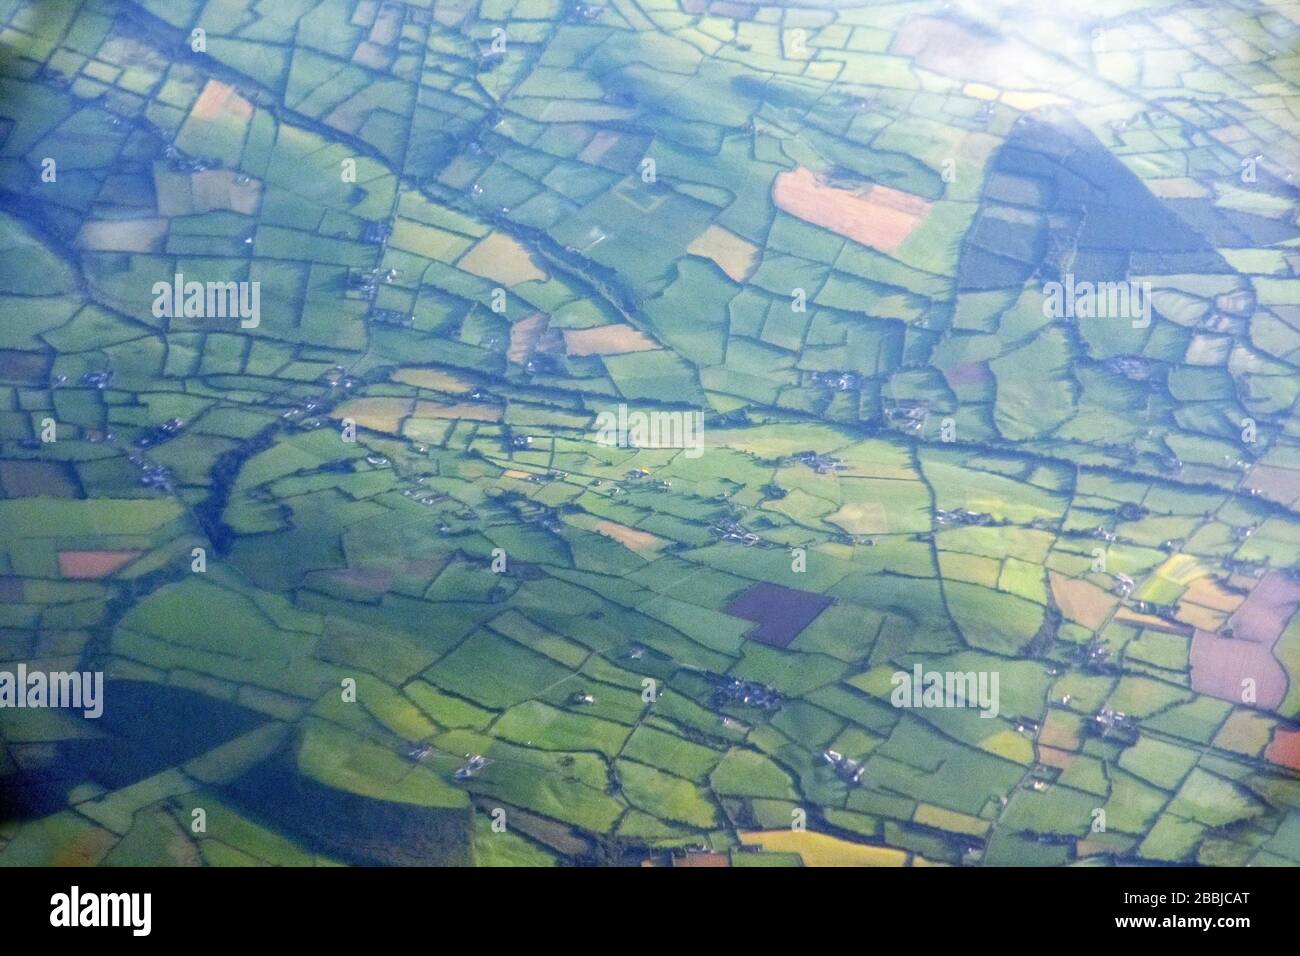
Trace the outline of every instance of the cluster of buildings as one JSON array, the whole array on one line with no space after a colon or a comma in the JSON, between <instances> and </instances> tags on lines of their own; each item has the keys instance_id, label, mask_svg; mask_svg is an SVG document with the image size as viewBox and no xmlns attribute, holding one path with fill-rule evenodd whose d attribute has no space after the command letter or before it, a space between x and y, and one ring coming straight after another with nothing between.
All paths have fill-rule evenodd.
<instances>
[{"instance_id":1,"label":"cluster of buildings","mask_svg":"<svg viewBox=\"0 0 1300 956\"><path fill-rule=\"evenodd\" d=\"M628 471L625 475L626 480L634 482L639 481L650 476L651 473L646 469L642 468L637 468ZM646 484L645 487L649 487L657 490L664 491L671 490L672 484L670 480L657 479Z\"/></svg>"},{"instance_id":2,"label":"cluster of buildings","mask_svg":"<svg viewBox=\"0 0 1300 956\"><path fill-rule=\"evenodd\" d=\"M562 480L568 477L568 473L564 471L555 469L550 469L545 472L529 474L526 480L531 483L540 484L546 484L555 481Z\"/></svg>"},{"instance_id":3,"label":"cluster of buildings","mask_svg":"<svg viewBox=\"0 0 1300 956\"><path fill-rule=\"evenodd\" d=\"M930 412L927 402L913 400L902 400L884 411L886 420L891 424L899 424L906 429L919 432L924 426Z\"/></svg>"},{"instance_id":4,"label":"cluster of buildings","mask_svg":"<svg viewBox=\"0 0 1300 956\"><path fill-rule=\"evenodd\" d=\"M140 472L139 483L143 486L152 488L156 487L165 489L170 487L172 475L169 469L151 462L140 455L132 454L128 459L130 463L138 468Z\"/></svg>"},{"instance_id":5,"label":"cluster of buildings","mask_svg":"<svg viewBox=\"0 0 1300 956\"><path fill-rule=\"evenodd\" d=\"M380 281L391 283L397 279L400 271L392 267L385 271L378 267L348 270L347 291L353 293L372 303L376 297ZM392 227L387 221L365 221L359 240L364 243L379 246L381 253L392 233ZM413 324L414 316L410 313L388 308L372 308L367 316L369 320L385 325L406 326Z\"/></svg>"},{"instance_id":6,"label":"cluster of buildings","mask_svg":"<svg viewBox=\"0 0 1300 956\"><path fill-rule=\"evenodd\" d=\"M408 757L415 762L421 762L432 753L434 748L431 744L425 744L415 748L408 752Z\"/></svg>"},{"instance_id":7,"label":"cluster of buildings","mask_svg":"<svg viewBox=\"0 0 1300 956\"><path fill-rule=\"evenodd\" d=\"M489 759L480 754L475 754L468 757L467 762L455 771L455 779L460 780L466 780L474 777L491 763Z\"/></svg>"},{"instance_id":8,"label":"cluster of buildings","mask_svg":"<svg viewBox=\"0 0 1300 956\"><path fill-rule=\"evenodd\" d=\"M136 452L128 455L128 462L139 471L139 484L148 488L170 489L173 478L171 471L167 468L150 461L143 453ZM138 436L135 444L142 450L158 444L178 434L185 423L176 417ZM110 443L116 442L116 436L110 431L101 436L100 440ZM88 436L92 441L96 440L94 436Z\"/></svg>"},{"instance_id":9,"label":"cluster of buildings","mask_svg":"<svg viewBox=\"0 0 1300 956\"><path fill-rule=\"evenodd\" d=\"M1151 364L1147 359L1138 356L1124 355L1109 359L1105 364L1106 369L1113 373L1121 375L1133 381L1143 381L1150 378L1152 369Z\"/></svg>"},{"instance_id":10,"label":"cluster of buildings","mask_svg":"<svg viewBox=\"0 0 1300 956\"><path fill-rule=\"evenodd\" d=\"M975 525L982 526L992 524L993 517L990 513L977 512L966 509L950 510L936 509L936 521L941 525Z\"/></svg>"},{"instance_id":11,"label":"cluster of buildings","mask_svg":"<svg viewBox=\"0 0 1300 956\"><path fill-rule=\"evenodd\" d=\"M713 533L719 535L723 541L728 541L741 544L748 548L760 543L761 539L756 533L750 531L739 523L732 520L724 520L713 525L710 529Z\"/></svg>"},{"instance_id":12,"label":"cluster of buildings","mask_svg":"<svg viewBox=\"0 0 1300 956\"><path fill-rule=\"evenodd\" d=\"M861 376L854 372L829 371L821 372L811 372L810 378L811 384L824 386L836 391L848 391L857 390L861 385Z\"/></svg>"},{"instance_id":13,"label":"cluster of buildings","mask_svg":"<svg viewBox=\"0 0 1300 956\"><path fill-rule=\"evenodd\" d=\"M185 423L180 418L172 418L166 422L147 430L136 438L136 445L142 448L146 448L160 444L179 434Z\"/></svg>"},{"instance_id":14,"label":"cluster of buildings","mask_svg":"<svg viewBox=\"0 0 1300 956\"><path fill-rule=\"evenodd\" d=\"M418 476L415 480L415 487L405 489L402 495L412 498L421 505L430 506L441 501L447 500L449 496L442 493L430 491L426 488L429 476Z\"/></svg>"},{"instance_id":15,"label":"cluster of buildings","mask_svg":"<svg viewBox=\"0 0 1300 956\"><path fill-rule=\"evenodd\" d=\"M1131 733L1134 729L1129 717L1123 712L1108 707L1104 707L1093 716L1094 725L1098 728L1103 737L1113 733Z\"/></svg>"},{"instance_id":16,"label":"cluster of buildings","mask_svg":"<svg viewBox=\"0 0 1300 956\"><path fill-rule=\"evenodd\" d=\"M194 157L188 157L173 145L168 145L162 153L169 162L170 169L174 172L187 174L205 171L210 168L220 169L223 165L220 159L209 159Z\"/></svg>"},{"instance_id":17,"label":"cluster of buildings","mask_svg":"<svg viewBox=\"0 0 1300 956\"><path fill-rule=\"evenodd\" d=\"M852 786L860 785L865 771L865 766L859 761L848 757L836 751L828 749L823 751L822 757L834 770L840 779Z\"/></svg>"},{"instance_id":18,"label":"cluster of buildings","mask_svg":"<svg viewBox=\"0 0 1300 956\"><path fill-rule=\"evenodd\" d=\"M373 268L365 270L350 270L348 275L347 284L348 291L355 292L368 301L373 300L377 292L377 287L379 279L379 268Z\"/></svg>"},{"instance_id":19,"label":"cluster of buildings","mask_svg":"<svg viewBox=\"0 0 1300 956\"><path fill-rule=\"evenodd\" d=\"M779 692L758 682L742 680L728 675L712 674L713 688L710 703L716 709L726 706L739 706L752 707L768 711L774 711L780 708L782 697Z\"/></svg>"},{"instance_id":20,"label":"cluster of buildings","mask_svg":"<svg viewBox=\"0 0 1300 956\"><path fill-rule=\"evenodd\" d=\"M388 222L378 220L365 222L359 241L369 244L384 246L391 236L392 230L391 226Z\"/></svg>"},{"instance_id":21,"label":"cluster of buildings","mask_svg":"<svg viewBox=\"0 0 1300 956\"><path fill-rule=\"evenodd\" d=\"M817 474L824 475L848 467L836 456L820 454L811 450L798 452L785 460L784 464L803 464L814 470Z\"/></svg>"},{"instance_id":22,"label":"cluster of buildings","mask_svg":"<svg viewBox=\"0 0 1300 956\"><path fill-rule=\"evenodd\" d=\"M322 383L330 388L338 388L351 389L362 383L361 381L348 374L342 365L336 365L321 378Z\"/></svg>"},{"instance_id":23,"label":"cluster of buildings","mask_svg":"<svg viewBox=\"0 0 1300 956\"><path fill-rule=\"evenodd\" d=\"M573 23L580 23L598 19L604 10L604 6L587 3L582 0L570 0L565 6L563 15L566 22Z\"/></svg>"},{"instance_id":24,"label":"cluster of buildings","mask_svg":"<svg viewBox=\"0 0 1300 956\"><path fill-rule=\"evenodd\" d=\"M1102 667L1110 663L1111 648L1107 642L1099 638L1094 637L1085 645L1079 647L1078 652L1081 663L1087 667Z\"/></svg>"},{"instance_id":25,"label":"cluster of buildings","mask_svg":"<svg viewBox=\"0 0 1300 956\"><path fill-rule=\"evenodd\" d=\"M380 324L402 326L408 326L413 324L414 319L411 314L391 309L372 309L368 316L371 320Z\"/></svg>"}]
</instances>

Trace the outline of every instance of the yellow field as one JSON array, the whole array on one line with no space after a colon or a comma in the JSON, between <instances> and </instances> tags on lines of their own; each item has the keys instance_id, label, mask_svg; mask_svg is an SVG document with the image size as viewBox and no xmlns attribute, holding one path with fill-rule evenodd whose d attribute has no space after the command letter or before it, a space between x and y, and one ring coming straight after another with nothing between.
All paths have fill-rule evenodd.
<instances>
[{"instance_id":1,"label":"yellow field","mask_svg":"<svg viewBox=\"0 0 1300 956\"><path fill-rule=\"evenodd\" d=\"M403 368L392 374L392 380L419 388L455 394L464 394L473 390L475 384L465 377L449 372L437 369L419 368Z\"/></svg>"},{"instance_id":2,"label":"yellow field","mask_svg":"<svg viewBox=\"0 0 1300 956\"><path fill-rule=\"evenodd\" d=\"M848 866L895 867L907 865L907 854L900 850L854 843L815 831L772 830L740 833L741 841L748 845L758 844L768 851L798 853L807 866Z\"/></svg>"},{"instance_id":3,"label":"yellow field","mask_svg":"<svg viewBox=\"0 0 1300 956\"><path fill-rule=\"evenodd\" d=\"M87 221L77 235L76 246L93 251L109 251L146 253L161 251L168 228L168 220L157 218L138 218L140 219Z\"/></svg>"},{"instance_id":4,"label":"yellow field","mask_svg":"<svg viewBox=\"0 0 1300 956\"><path fill-rule=\"evenodd\" d=\"M889 532L889 523L883 504L877 503L852 503L843 505L839 510L826 516L825 520L839 527L850 535L883 534Z\"/></svg>"},{"instance_id":5,"label":"yellow field","mask_svg":"<svg viewBox=\"0 0 1300 956\"><path fill-rule=\"evenodd\" d=\"M968 582L990 588L996 588L1001 569L1001 562L985 556L952 551L940 550L938 554L940 573L946 579Z\"/></svg>"},{"instance_id":6,"label":"yellow field","mask_svg":"<svg viewBox=\"0 0 1300 956\"><path fill-rule=\"evenodd\" d=\"M475 245L457 264L460 269L510 286L529 281L545 281L548 277L533 261L529 252L520 242L503 233L492 233Z\"/></svg>"},{"instance_id":7,"label":"yellow field","mask_svg":"<svg viewBox=\"0 0 1300 956\"><path fill-rule=\"evenodd\" d=\"M400 218L395 222L389 242L391 247L442 262L451 262L466 251L473 240L467 237L408 219Z\"/></svg>"},{"instance_id":8,"label":"yellow field","mask_svg":"<svg viewBox=\"0 0 1300 956\"><path fill-rule=\"evenodd\" d=\"M974 836L982 836L990 827L990 821L927 804L919 804L914 814L914 822L923 825Z\"/></svg>"},{"instance_id":9,"label":"yellow field","mask_svg":"<svg viewBox=\"0 0 1300 956\"><path fill-rule=\"evenodd\" d=\"M159 214L166 217L199 214L211 211L232 211L247 215L255 215L259 207L263 188L262 181L250 178L245 182L240 182L240 175L229 169L207 170L191 173L172 171L165 163L157 162L152 169Z\"/></svg>"},{"instance_id":10,"label":"yellow field","mask_svg":"<svg viewBox=\"0 0 1300 956\"><path fill-rule=\"evenodd\" d=\"M1213 578L1205 577L1191 582L1182 600L1205 607L1227 612L1235 611L1244 601L1245 595L1228 591Z\"/></svg>"},{"instance_id":11,"label":"yellow field","mask_svg":"<svg viewBox=\"0 0 1300 956\"><path fill-rule=\"evenodd\" d=\"M1258 756L1268 744L1278 722L1247 711L1234 711L1225 722L1213 741L1214 746L1250 756Z\"/></svg>"},{"instance_id":12,"label":"yellow field","mask_svg":"<svg viewBox=\"0 0 1300 956\"><path fill-rule=\"evenodd\" d=\"M727 276L737 282L744 282L754 267L758 251L756 245L713 223L687 247L689 253L709 259L719 266Z\"/></svg>"},{"instance_id":13,"label":"yellow field","mask_svg":"<svg viewBox=\"0 0 1300 956\"><path fill-rule=\"evenodd\" d=\"M1209 575L1209 570L1199 563L1195 556L1184 554L1175 554L1168 558L1154 573L1158 576L1183 586L1189 585L1191 581Z\"/></svg>"},{"instance_id":14,"label":"yellow field","mask_svg":"<svg viewBox=\"0 0 1300 956\"><path fill-rule=\"evenodd\" d=\"M404 398L387 398L377 397L355 399L342 404L333 411L331 417L338 420L351 419L360 427L371 430L396 434L399 430L401 420L411 413L413 400Z\"/></svg>"},{"instance_id":15,"label":"yellow field","mask_svg":"<svg viewBox=\"0 0 1300 956\"><path fill-rule=\"evenodd\" d=\"M980 749L1016 763L1028 766L1034 762L1034 745L1026 736L1010 728L997 732L979 741L978 745Z\"/></svg>"},{"instance_id":16,"label":"yellow field","mask_svg":"<svg viewBox=\"0 0 1300 956\"><path fill-rule=\"evenodd\" d=\"M417 402L414 415L417 418L458 419L486 422L500 421L503 411L503 407L485 403L472 403L468 402L444 405L421 400Z\"/></svg>"}]
</instances>

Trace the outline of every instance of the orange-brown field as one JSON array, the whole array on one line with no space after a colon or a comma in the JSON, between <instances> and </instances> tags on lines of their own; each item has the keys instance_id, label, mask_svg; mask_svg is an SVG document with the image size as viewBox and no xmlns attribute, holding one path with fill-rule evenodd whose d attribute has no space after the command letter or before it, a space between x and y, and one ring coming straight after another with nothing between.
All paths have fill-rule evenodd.
<instances>
[{"instance_id":1,"label":"orange-brown field","mask_svg":"<svg viewBox=\"0 0 1300 956\"><path fill-rule=\"evenodd\" d=\"M1071 721L1058 710L1053 709L1049 711L1040 731L1038 744L1069 752L1076 752L1082 744L1077 723Z\"/></svg>"},{"instance_id":2,"label":"orange-brown field","mask_svg":"<svg viewBox=\"0 0 1300 956\"><path fill-rule=\"evenodd\" d=\"M0 487L7 497L43 496L69 498L78 496L77 487L69 477L69 469L63 463L20 460L7 460L0 463Z\"/></svg>"},{"instance_id":3,"label":"orange-brown field","mask_svg":"<svg viewBox=\"0 0 1300 956\"><path fill-rule=\"evenodd\" d=\"M1052 572L1050 578L1053 596L1065 618L1079 623L1091 630L1099 629L1105 622L1118 603L1118 599L1099 587L1085 580L1066 577Z\"/></svg>"},{"instance_id":4,"label":"orange-brown field","mask_svg":"<svg viewBox=\"0 0 1300 956\"><path fill-rule=\"evenodd\" d=\"M144 553L137 550L88 550L86 551L59 551L58 556L58 563L61 575L66 578L91 579L106 577L116 572Z\"/></svg>"},{"instance_id":5,"label":"orange-brown field","mask_svg":"<svg viewBox=\"0 0 1300 956\"><path fill-rule=\"evenodd\" d=\"M388 590L396 576L397 570L391 567L382 568L352 568L330 569L311 573L312 581L320 580L328 584L332 583L355 591L377 596Z\"/></svg>"},{"instance_id":6,"label":"orange-brown field","mask_svg":"<svg viewBox=\"0 0 1300 956\"><path fill-rule=\"evenodd\" d=\"M1062 770L1066 770L1075 762L1076 754L1071 752L1047 746L1040 745L1037 749L1038 757L1042 764Z\"/></svg>"},{"instance_id":7,"label":"orange-brown field","mask_svg":"<svg viewBox=\"0 0 1300 956\"><path fill-rule=\"evenodd\" d=\"M915 195L881 185L873 185L861 190L848 190L823 183L810 169L801 166L795 170L778 174L773 189L774 202L781 210L869 247L888 253L896 250L930 211L930 203Z\"/></svg>"},{"instance_id":8,"label":"orange-brown field","mask_svg":"<svg viewBox=\"0 0 1300 956\"><path fill-rule=\"evenodd\" d=\"M652 350L659 348L658 344L641 332L629 325L613 324L587 329L564 330L565 349L569 355L577 357L592 355L612 355Z\"/></svg>"},{"instance_id":9,"label":"orange-brown field","mask_svg":"<svg viewBox=\"0 0 1300 956\"><path fill-rule=\"evenodd\" d=\"M238 93L233 86L217 80L209 80L195 103L191 112L193 117L200 120L210 121L226 114L242 119L250 119L254 111L252 104Z\"/></svg>"},{"instance_id":10,"label":"orange-brown field","mask_svg":"<svg viewBox=\"0 0 1300 956\"><path fill-rule=\"evenodd\" d=\"M597 532L619 542L632 551L656 551L662 549L669 542L657 536L613 521L602 520L595 523L593 527Z\"/></svg>"},{"instance_id":11,"label":"orange-brown field","mask_svg":"<svg viewBox=\"0 0 1300 956\"><path fill-rule=\"evenodd\" d=\"M1264 496L1290 506L1295 505L1300 499L1300 471L1260 465L1251 470L1247 479L1250 487L1259 489Z\"/></svg>"},{"instance_id":12,"label":"orange-brown field","mask_svg":"<svg viewBox=\"0 0 1300 956\"><path fill-rule=\"evenodd\" d=\"M617 132L602 130L596 133L582 150L578 157L580 161L590 164L596 164L614 147L618 144L621 138Z\"/></svg>"},{"instance_id":13,"label":"orange-brown field","mask_svg":"<svg viewBox=\"0 0 1300 956\"><path fill-rule=\"evenodd\" d=\"M1264 754L1269 761L1300 772L1300 731L1285 730L1279 727L1276 731Z\"/></svg>"},{"instance_id":14,"label":"orange-brown field","mask_svg":"<svg viewBox=\"0 0 1300 956\"><path fill-rule=\"evenodd\" d=\"M925 69L951 76L992 81L1002 78L996 60L1000 39L982 33L959 22L935 17L918 16L908 20L895 36L891 50L896 55L912 58Z\"/></svg>"},{"instance_id":15,"label":"orange-brown field","mask_svg":"<svg viewBox=\"0 0 1300 956\"><path fill-rule=\"evenodd\" d=\"M1008 90L1003 100L1016 109L1029 110L1038 106L1062 101L1064 97L1052 87L1059 77L1051 59L1035 46L1009 33L995 33L951 18L936 16L914 16L898 30L890 47L891 54L908 58L920 69L967 81L966 87L977 86L977 91L967 94L978 96L978 86L990 85L993 91Z\"/></svg>"},{"instance_id":16,"label":"orange-brown field","mask_svg":"<svg viewBox=\"0 0 1300 956\"><path fill-rule=\"evenodd\" d=\"M25 384L44 382L49 373L50 358L44 354L0 348L0 374L7 379L16 380Z\"/></svg>"},{"instance_id":17,"label":"orange-brown field","mask_svg":"<svg viewBox=\"0 0 1300 956\"><path fill-rule=\"evenodd\" d=\"M945 370L945 375L950 385L955 386L986 383L994 380L987 362L966 362Z\"/></svg>"},{"instance_id":18,"label":"orange-brown field","mask_svg":"<svg viewBox=\"0 0 1300 956\"><path fill-rule=\"evenodd\" d=\"M547 327L547 317L541 313L535 313L511 325L507 359L511 364L524 365Z\"/></svg>"},{"instance_id":19,"label":"orange-brown field","mask_svg":"<svg viewBox=\"0 0 1300 956\"><path fill-rule=\"evenodd\" d=\"M713 852L699 852L697 853L689 853L683 856L673 858L672 867L677 868L697 868L702 867L707 868L730 867L730 858L726 854Z\"/></svg>"},{"instance_id":20,"label":"orange-brown field","mask_svg":"<svg viewBox=\"0 0 1300 956\"><path fill-rule=\"evenodd\" d=\"M1115 620L1123 623L1164 633L1191 636L1194 630L1190 625L1182 624L1151 614L1144 614L1126 607L1121 607L1116 610Z\"/></svg>"},{"instance_id":21,"label":"orange-brown field","mask_svg":"<svg viewBox=\"0 0 1300 956\"><path fill-rule=\"evenodd\" d=\"M370 397L354 399L342 404L335 409L331 417L339 420L350 419L360 427L382 432L397 433L400 427L401 420L410 414L413 403L409 398Z\"/></svg>"}]
</instances>

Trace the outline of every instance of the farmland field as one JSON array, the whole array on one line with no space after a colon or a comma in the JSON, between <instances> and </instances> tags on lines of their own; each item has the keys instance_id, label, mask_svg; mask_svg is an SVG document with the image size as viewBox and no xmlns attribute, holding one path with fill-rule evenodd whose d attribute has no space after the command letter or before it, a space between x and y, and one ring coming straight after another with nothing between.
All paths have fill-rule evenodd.
<instances>
[{"instance_id":1,"label":"farmland field","mask_svg":"<svg viewBox=\"0 0 1300 956\"><path fill-rule=\"evenodd\" d=\"M872 866L1300 865L1300 7L1290 1L1053 3L959 0L0 0L0 865Z\"/></svg>"}]
</instances>

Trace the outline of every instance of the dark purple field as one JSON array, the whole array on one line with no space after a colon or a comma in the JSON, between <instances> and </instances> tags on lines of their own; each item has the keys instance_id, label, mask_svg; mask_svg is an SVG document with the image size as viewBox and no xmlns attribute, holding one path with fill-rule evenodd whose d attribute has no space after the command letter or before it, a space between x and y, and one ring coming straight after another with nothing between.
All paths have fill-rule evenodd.
<instances>
[{"instance_id":1,"label":"dark purple field","mask_svg":"<svg viewBox=\"0 0 1300 956\"><path fill-rule=\"evenodd\" d=\"M755 622L756 626L747 633L747 638L772 646L785 648L828 606L833 602L833 598L766 582L751 586L724 609L727 614Z\"/></svg>"}]
</instances>

